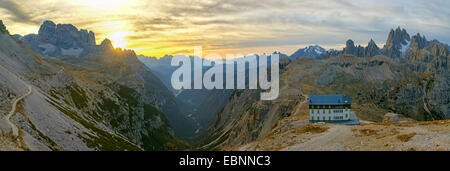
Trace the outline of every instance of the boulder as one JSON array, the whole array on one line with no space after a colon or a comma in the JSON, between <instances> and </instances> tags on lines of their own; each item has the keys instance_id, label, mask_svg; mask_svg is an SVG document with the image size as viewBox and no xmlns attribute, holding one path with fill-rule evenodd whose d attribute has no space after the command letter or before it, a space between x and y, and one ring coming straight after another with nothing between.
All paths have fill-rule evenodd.
<instances>
[{"instance_id":1,"label":"boulder","mask_svg":"<svg viewBox=\"0 0 450 171\"><path fill-rule=\"evenodd\" d=\"M383 122L386 123L399 123L399 114L392 113L388 113L384 115Z\"/></svg>"}]
</instances>

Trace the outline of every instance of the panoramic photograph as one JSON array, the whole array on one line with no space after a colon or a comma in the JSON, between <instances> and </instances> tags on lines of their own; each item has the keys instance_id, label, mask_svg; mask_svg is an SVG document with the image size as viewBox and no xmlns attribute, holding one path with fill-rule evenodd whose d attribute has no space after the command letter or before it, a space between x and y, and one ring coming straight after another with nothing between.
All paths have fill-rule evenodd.
<instances>
[{"instance_id":1,"label":"panoramic photograph","mask_svg":"<svg viewBox=\"0 0 450 171\"><path fill-rule=\"evenodd\" d=\"M442 0L357 0L112 0L0 0L0 151L181 151L249 152L268 151L450 151L450 73L448 68L450 35L450 1ZM238 157L248 164L270 165L270 156ZM202 163L185 155L178 161L180 165L205 164L211 166L212 161L206 160Z\"/></svg>"}]
</instances>

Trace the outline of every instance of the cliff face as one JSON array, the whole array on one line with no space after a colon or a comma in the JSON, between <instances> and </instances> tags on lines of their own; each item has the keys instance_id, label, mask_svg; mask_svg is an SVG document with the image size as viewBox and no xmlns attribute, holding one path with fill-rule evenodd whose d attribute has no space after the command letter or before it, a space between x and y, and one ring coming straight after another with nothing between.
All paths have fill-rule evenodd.
<instances>
[{"instance_id":1,"label":"cliff face","mask_svg":"<svg viewBox=\"0 0 450 171\"><path fill-rule=\"evenodd\" d=\"M90 53L94 52L99 48L96 44L95 35L92 31L88 31L84 29L79 30L74 26L70 24L56 24L51 21L44 21L39 30L37 34L31 34L18 38L21 40L30 48L36 53L46 56L58 57L63 56L84 57Z\"/></svg>"}]
</instances>

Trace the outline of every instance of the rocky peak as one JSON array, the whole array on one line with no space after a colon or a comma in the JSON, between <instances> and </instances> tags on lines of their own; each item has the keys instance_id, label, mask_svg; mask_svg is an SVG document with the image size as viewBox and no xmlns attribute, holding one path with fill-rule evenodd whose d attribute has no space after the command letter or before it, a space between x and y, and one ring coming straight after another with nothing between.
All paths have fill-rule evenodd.
<instances>
[{"instance_id":1,"label":"rocky peak","mask_svg":"<svg viewBox=\"0 0 450 171\"><path fill-rule=\"evenodd\" d=\"M56 24L52 21L46 20L40 27L38 34L38 38L42 43L46 43L54 45L58 47L66 49L75 48L89 48L96 45L95 42L95 34L91 31L83 29L79 30L71 24Z\"/></svg>"},{"instance_id":2,"label":"rocky peak","mask_svg":"<svg viewBox=\"0 0 450 171\"><path fill-rule=\"evenodd\" d=\"M4 34L5 33L9 34L8 30L6 29L5 25L4 25L2 20L0 20L0 34Z\"/></svg>"},{"instance_id":3,"label":"rocky peak","mask_svg":"<svg viewBox=\"0 0 450 171\"><path fill-rule=\"evenodd\" d=\"M61 47L67 49L71 48L72 47L83 47L82 41L81 40L81 36L82 32L79 32L77 28L71 24L58 24L56 30L56 34L57 40L56 44Z\"/></svg>"},{"instance_id":4,"label":"rocky peak","mask_svg":"<svg viewBox=\"0 0 450 171\"><path fill-rule=\"evenodd\" d=\"M423 49L423 48L427 46L428 43L425 36L423 35L422 37L418 32L417 35L412 36L411 41L411 48L415 50Z\"/></svg>"},{"instance_id":5,"label":"rocky peak","mask_svg":"<svg viewBox=\"0 0 450 171\"><path fill-rule=\"evenodd\" d=\"M436 40L435 40L431 42L432 47L431 50L432 54L437 57L444 57L444 58L448 56L448 51L446 45L443 44Z\"/></svg>"},{"instance_id":6,"label":"rocky peak","mask_svg":"<svg viewBox=\"0 0 450 171\"><path fill-rule=\"evenodd\" d=\"M366 48L365 47L364 56L367 57L371 57L381 54L381 52L379 48L373 40L371 39Z\"/></svg>"},{"instance_id":7,"label":"rocky peak","mask_svg":"<svg viewBox=\"0 0 450 171\"><path fill-rule=\"evenodd\" d=\"M368 48L370 46L377 46L375 42L374 43L373 39L371 39L368 44Z\"/></svg>"},{"instance_id":8,"label":"rocky peak","mask_svg":"<svg viewBox=\"0 0 450 171\"><path fill-rule=\"evenodd\" d=\"M385 45L383 48L383 52L384 52L386 56L393 58L399 58L404 51L408 48L410 40L410 37L406 30L399 27L395 30L391 29L391 30L389 34Z\"/></svg>"},{"instance_id":9,"label":"rocky peak","mask_svg":"<svg viewBox=\"0 0 450 171\"><path fill-rule=\"evenodd\" d=\"M350 39L346 41L346 49L349 50L350 50L355 48L354 41Z\"/></svg>"},{"instance_id":10,"label":"rocky peak","mask_svg":"<svg viewBox=\"0 0 450 171\"><path fill-rule=\"evenodd\" d=\"M313 45L315 46L311 46L307 47L306 51L308 52L315 53L319 55L327 51L323 48L317 45Z\"/></svg>"},{"instance_id":11,"label":"rocky peak","mask_svg":"<svg viewBox=\"0 0 450 171\"><path fill-rule=\"evenodd\" d=\"M40 27L39 31L38 32L39 38L38 36L39 41L45 42L48 43L55 44L57 43L56 32L56 25L54 22L47 20L43 22L43 23Z\"/></svg>"},{"instance_id":12,"label":"rocky peak","mask_svg":"<svg viewBox=\"0 0 450 171\"><path fill-rule=\"evenodd\" d=\"M312 45L298 50L288 58L292 59L290 60L295 60L304 57L315 58L326 52L327 51L323 48L317 45Z\"/></svg>"},{"instance_id":13,"label":"rocky peak","mask_svg":"<svg viewBox=\"0 0 450 171\"><path fill-rule=\"evenodd\" d=\"M354 54L356 52L356 48L354 44L354 41L350 39L346 41L346 46L343 50L344 54Z\"/></svg>"},{"instance_id":14,"label":"rocky peak","mask_svg":"<svg viewBox=\"0 0 450 171\"><path fill-rule=\"evenodd\" d=\"M22 41L36 53L46 56L63 56L84 57L88 54L94 52L98 47L96 44L95 36L94 32L84 29L78 30L78 28L71 24L55 24L53 21L47 20L42 23L39 29L38 34L33 34L27 35L22 38Z\"/></svg>"},{"instance_id":15,"label":"rocky peak","mask_svg":"<svg viewBox=\"0 0 450 171\"><path fill-rule=\"evenodd\" d=\"M111 40L110 40L106 38L107 39L105 39L101 42L100 47L104 50L113 50L114 48L112 44Z\"/></svg>"},{"instance_id":16,"label":"rocky peak","mask_svg":"<svg viewBox=\"0 0 450 171\"><path fill-rule=\"evenodd\" d=\"M364 48L360 46L361 45L355 46L355 45L353 41L354 40L349 39L346 43L346 47L343 49L343 53L346 54L355 55L353 56L363 57L364 55Z\"/></svg>"}]
</instances>

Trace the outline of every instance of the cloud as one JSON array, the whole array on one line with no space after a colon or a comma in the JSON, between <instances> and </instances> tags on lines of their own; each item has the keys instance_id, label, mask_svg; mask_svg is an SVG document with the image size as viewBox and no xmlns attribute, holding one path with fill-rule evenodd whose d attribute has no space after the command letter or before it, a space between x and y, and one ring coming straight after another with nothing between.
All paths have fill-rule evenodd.
<instances>
[{"instance_id":1,"label":"cloud","mask_svg":"<svg viewBox=\"0 0 450 171\"><path fill-rule=\"evenodd\" d=\"M12 20L17 22L34 24L39 23L33 20L33 17L30 16L21 6L16 3L16 1L8 0L0 0L0 8L7 10L13 17Z\"/></svg>"},{"instance_id":2,"label":"cloud","mask_svg":"<svg viewBox=\"0 0 450 171\"><path fill-rule=\"evenodd\" d=\"M366 0L362 1L342 0L158 0L146 1L142 0L112 1L100 0L93 2L86 0L67 1L59 0L24 0L19 4L11 0L0 0L0 7L11 13L15 22L31 22L49 19L59 23L71 23L80 28L85 28L96 32L96 36L100 39L114 32L123 31L132 33L126 38L130 43L130 47L139 49L138 53L157 55L156 53L179 51L201 45L210 50L249 48L262 48L273 46L281 49L286 46L290 46L310 44L328 45L328 47L344 45L347 39L353 39L356 44L366 44L372 38L378 43L385 43L389 29L399 26L403 27L412 35L419 32L431 39L437 39L446 43L450 43L450 9L450 0L395 0ZM32 11L25 7L33 7ZM20 29L22 25L14 27Z\"/></svg>"}]
</instances>

